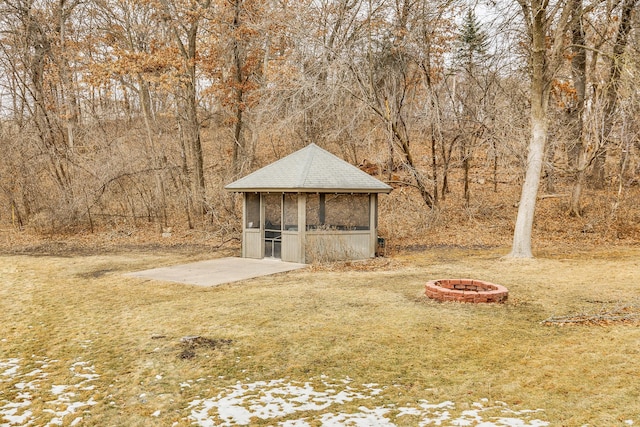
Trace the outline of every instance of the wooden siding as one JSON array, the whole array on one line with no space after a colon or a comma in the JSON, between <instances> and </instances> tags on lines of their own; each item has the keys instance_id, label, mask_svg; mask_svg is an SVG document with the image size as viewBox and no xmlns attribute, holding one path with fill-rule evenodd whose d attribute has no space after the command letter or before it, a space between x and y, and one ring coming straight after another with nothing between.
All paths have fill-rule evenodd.
<instances>
[{"instance_id":1,"label":"wooden siding","mask_svg":"<svg viewBox=\"0 0 640 427\"><path fill-rule=\"evenodd\" d=\"M349 260L364 259L371 258L375 256L371 249L371 235L369 230L361 231L335 231L329 230L325 231L306 231L305 260L308 264L315 261L326 261Z\"/></svg>"},{"instance_id":2,"label":"wooden siding","mask_svg":"<svg viewBox=\"0 0 640 427\"><path fill-rule=\"evenodd\" d=\"M282 261L291 262L300 262L302 253L301 252L299 233L295 232L286 232L286 231L282 233L282 248L281 257Z\"/></svg>"},{"instance_id":3,"label":"wooden siding","mask_svg":"<svg viewBox=\"0 0 640 427\"><path fill-rule=\"evenodd\" d=\"M248 258L254 258L259 259L263 257L262 252L263 243L262 240L262 234L260 229L244 229L243 248L243 257Z\"/></svg>"}]
</instances>

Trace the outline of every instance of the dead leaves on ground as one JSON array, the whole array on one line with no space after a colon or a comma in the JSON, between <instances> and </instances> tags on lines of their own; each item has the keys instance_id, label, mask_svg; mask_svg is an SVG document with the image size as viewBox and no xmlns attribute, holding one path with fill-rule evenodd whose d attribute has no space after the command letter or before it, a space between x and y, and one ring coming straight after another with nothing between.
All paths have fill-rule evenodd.
<instances>
[{"instance_id":1,"label":"dead leaves on ground","mask_svg":"<svg viewBox=\"0 0 640 427\"><path fill-rule=\"evenodd\" d=\"M597 312L593 313L578 313L562 316L553 316L546 319L541 322L542 325L549 326L554 325L558 326L573 325L581 325L604 326L616 324L640 324L640 305L626 305L618 305L610 309L604 308Z\"/></svg>"}]
</instances>

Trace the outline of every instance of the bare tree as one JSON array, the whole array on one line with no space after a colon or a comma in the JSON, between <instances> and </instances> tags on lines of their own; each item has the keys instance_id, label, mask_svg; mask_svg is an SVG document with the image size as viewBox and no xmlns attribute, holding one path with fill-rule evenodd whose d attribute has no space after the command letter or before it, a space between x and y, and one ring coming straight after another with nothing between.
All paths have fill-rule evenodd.
<instances>
[{"instance_id":1,"label":"bare tree","mask_svg":"<svg viewBox=\"0 0 640 427\"><path fill-rule=\"evenodd\" d=\"M638 0L627 0L619 3L619 15L614 14L614 10L606 10L606 17L616 16L616 19L607 19L607 26L618 26L615 30L604 28L598 34L592 46L587 46L583 21L585 21L581 0L574 0L574 13L580 18L573 21L572 58L572 74L576 96L576 102L569 110L571 128L576 142L569 151L569 162L574 178L570 203L570 214L574 216L582 216L581 199L589 168L592 167L591 181L595 187L600 188L605 185L604 164L615 121L615 114L625 60L624 56L628 42L628 36L632 28L632 15ZM596 69L599 63L599 55L606 53L605 65L606 69L606 79L603 83L596 81L591 82L594 89L590 97L590 110L585 110L587 75L591 74L591 80L598 79ZM610 54L603 51L609 33L615 33ZM587 48L593 51L590 67L591 72L587 73ZM591 129L585 129L588 123ZM592 23L592 28L597 25Z\"/></svg>"},{"instance_id":2,"label":"bare tree","mask_svg":"<svg viewBox=\"0 0 640 427\"><path fill-rule=\"evenodd\" d=\"M178 96L177 115L181 124L181 139L186 142L185 159L185 165L187 174L191 182L193 211L196 216L206 213L206 199L204 165L204 158L200 131L201 125L198 113L199 100L197 86L198 47L201 25L208 17L211 5L211 0L190 0L186 2L167 0L159 0L161 11L161 21L165 25L178 52L180 60L180 76L178 82Z\"/></svg>"},{"instance_id":3,"label":"bare tree","mask_svg":"<svg viewBox=\"0 0 640 427\"><path fill-rule=\"evenodd\" d=\"M575 170L573 188L570 201L570 215L581 216L580 198L584 181L584 174L587 164L584 147L584 122L586 91L587 69L586 40L584 25L582 0L572 0L572 9L574 16L572 20L572 44L571 49L573 56L571 62L571 71L573 83L575 90L575 103L569 106L567 113L569 119L572 141L568 150L569 167Z\"/></svg>"},{"instance_id":4,"label":"bare tree","mask_svg":"<svg viewBox=\"0 0 640 427\"><path fill-rule=\"evenodd\" d=\"M573 15L571 8L561 1L553 5L544 0L519 0L528 41L531 45L529 52L530 82L530 94L531 100L530 119L531 133L528 148L527 163L514 232L513 244L509 257L518 258L532 258L531 240L537 195L540 181L548 130L548 117L549 97L554 75L561 64L566 33ZM550 46L546 43L549 36L551 39Z\"/></svg>"},{"instance_id":5,"label":"bare tree","mask_svg":"<svg viewBox=\"0 0 640 427\"><path fill-rule=\"evenodd\" d=\"M277 26L273 15L278 11L271 3L255 0L232 0L221 2L216 6L208 40L207 61L201 65L204 73L212 79L212 91L217 97L225 115L225 122L231 126L232 152L231 172L235 177L251 169L259 124L252 121L252 111L260 102L261 90L266 82L264 74L269 65L272 34Z\"/></svg>"},{"instance_id":6,"label":"bare tree","mask_svg":"<svg viewBox=\"0 0 640 427\"><path fill-rule=\"evenodd\" d=\"M615 119L614 115L618 99L621 75L624 64L624 55L628 42L629 34L632 28L633 20L633 13L639 0L624 0L621 5L619 18L618 19L619 23L608 64L609 69L607 82L601 88L602 92L601 96L604 101L602 126L598 133L599 142L594 160L593 171L591 177L592 184L597 188L603 188L605 180L604 169L607 149L607 141L610 137L611 132Z\"/></svg>"},{"instance_id":7,"label":"bare tree","mask_svg":"<svg viewBox=\"0 0 640 427\"><path fill-rule=\"evenodd\" d=\"M472 8L468 10L459 35L456 56L457 69L453 79L451 94L452 102L454 106L453 111L458 130L456 135L459 142L460 152L463 168L463 191L466 208L470 203L470 166L474 150L482 139L487 129L484 119L488 116L485 112L491 80L482 77L489 76L490 72L485 73L481 72L482 65L488 65L486 48L488 44L486 34L482 29Z\"/></svg>"},{"instance_id":8,"label":"bare tree","mask_svg":"<svg viewBox=\"0 0 640 427\"><path fill-rule=\"evenodd\" d=\"M72 69L70 64L75 54L68 44L68 28L71 24L71 15L79 2L61 0L55 3L42 5L26 0L0 2L3 18L3 48L10 66L11 78L22 97L20 103L25 112L24 118L30 121L24 125L33 130L40 154L47 159L49 173L58 190L59 200L62 204L70 221L74 221L78 215L73 184L74 179L73 172L74 164L72 160L75 138L74 129L77 123L77 103L72 82Z\"/></svg>"},{"instance_id":9,"label":"bare tree","mask_svg":"<svg viewBox=\"0 0 640 427\"><path fill-rule=\"evenodd\" d=\"M437 181L422 171L413 154L413 127L417 125L418 108L430 109L432 153L435 157L435 140L442 137L437 125L439 119L434 80L441 79L437 70L441 70L442 51L447 42L447 28L451 23L448 15L451 11L451 2L434 4L424 1L415 2L407 0L396 2L387 12L387 27L377 28L377 34L370 32L366 59L354 57L349 65L357 85L357 93L351 92L369 107L384 124L389 134L389 151L391 160L397 153L404 168L412 178L426 206L432 208L437 201ZM427 98L427 102L415 102Z\"/></svg>"},{"instance_id":10,"label":"bare tree","mask_svg":"<svg viewBox=\"0 0 640 427\"><path fill-rule=\"evenodd\" d=\"M110 84L115 80L123 86L123 96L126 101L127 116L130 124L133 112L132 102L129 98L128 91L132 92L138 99L139 110L135 112L137 118L139 112L144 124L146 149L148 153L147 163L142 167L152 174L155 187L151 192L151 202L155 216L161 219L161 225L165 227L169 225L167 198L166 163L167 153L160 140L162 132L157 122L152 100L151 81L159 72L168 72L170 65L160 52L151 52L152 46L162 36L152 22L153 9L149 3L133 3L122 1L96 0L94 4L96 15L109 46L102 46L106 50L112 50L113 54L105 58L95 58L92 69L96 72L87 79L95 86Z\"/></svg>"}]
</instances>

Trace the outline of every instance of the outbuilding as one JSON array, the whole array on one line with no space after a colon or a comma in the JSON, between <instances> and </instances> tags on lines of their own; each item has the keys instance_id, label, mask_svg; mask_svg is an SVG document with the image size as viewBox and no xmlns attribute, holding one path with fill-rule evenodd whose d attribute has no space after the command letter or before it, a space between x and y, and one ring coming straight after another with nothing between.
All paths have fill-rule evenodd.
<instances>
[{"instance_id":1,"label":"outbuilding","mask_svg":"<svg viewBox=\"0 0 640 427\"><path fill-rule=\"evenodd\" d=\"M315 261L351 260L371 258L375 256L378 242L377 226L378 194L390 192L392 188L336 156L314 144L309 145L228 185L224 189L243 194L243 221L242 256L248 258L259 258L272 257L291 262L308 263Z\"/></svg>"}]
</instances>

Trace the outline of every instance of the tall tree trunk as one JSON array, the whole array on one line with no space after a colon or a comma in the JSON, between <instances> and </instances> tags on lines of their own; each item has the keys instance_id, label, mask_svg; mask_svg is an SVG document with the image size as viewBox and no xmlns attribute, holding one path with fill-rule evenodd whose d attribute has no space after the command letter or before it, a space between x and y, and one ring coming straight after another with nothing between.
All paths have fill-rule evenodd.
<instances>
[{"instance_id":1,"label":"tall tree trunk","mask_svg":"<svg viewBox=\"0 0 640 427\"><path fill-rule=\"evenodd\" d=\"M582 0L572 0L572 7L574 16L572 30L572 42L571 51L572 55L571 64L571 74L576 95L575 104L570 106L567 110L567 115L569 120L571 132L571 140L567 150L569 166L575 169L579 168L579 158L584 146L582 141L583 129L583 119L586 90L586 67L587 63L586 50L586 42L585 33L583 25L582 14L583 9Z\"/></svg>"},{"instance_id":2,"label":"tall tree trunk","mask_svg":"<svg viewBox=\"0 0 640 427\"><path fill-rule=\"evenodd\" d=\"M619 25L610 59L609 70L609 76L607 84L604 88L605 93L604 97L605 101L603 112L603 120L602 129L598 132L599 144L593 163L593 169L590 178L591 185L595 188L603 188L605 183L605 163L606 159L608 142L615 119L614 115L618 98L620 79L623 63L623 57L628 41L628 36L632 27L633 12L639 0L624 0L620 14Z\"/></svg>"},{"instance_id":3,"label":"tall tree trunk","mask_svg":"<svg viewBox=\"0 0 640 427\"><path fill-rule=\"evenodd\" d=\"M531 81L530 95L531 99L530 122L531 130L530 141L528 147L527 164L515 226L512 249L508 257L517 258L533 258L531 243L535 209L541 174L548 131L547 122L547 115L551 77L550 66L557 64L557 56L561 50L561 40L555 38L551 53L547 54L546 38L548 26L547 3L536 0L529 2L520 0L532 47L530 55ZM557 37L562 37L564 25L560 25Z\"/></svg>"},{"instance_id":4,"label":"tall tree trunk","mask_svg":"<svg viewBox=\"0 0 640 427\"><path fill-rule=\"evenodd\" d=\"M555 144L547 144L545 152L545 158L543 164L544 171L545 189L546 193L554 193L556 188L556 179L555 168L553 163L555 156Z\"/></svg>"},{"instance_id":5,"label":"tall tree trunk","mask_svg":"<svg viewBox=\"0 0 640 427\"><path fill-rule=\"evenodd\" d=\"M430 133L431 145L431 160L432 174L434 183L433 190L433 195L434 203L437 204L439 199L438 188L437 156L436 152L437 148L435 130L433 122L430 127L431 131ZM446 166L443 166L443 188L443 192L442 199L445 200L445 194L444 194L447 184Z\"/></svg>"},{"instance_id":6,"label":"tall tree trunk","mask_svg":"<svg viewBox=\"0 0 640 427\"><path fill-rule=\"evenodd\" d=\"M157 126L152 113L151 100L148 82L138 73L137 78L139 87L138 91L147 135L147 140L153 174L156 188L154 194L156 211L156 215L161 219L161 224L164 228L168 226L168 220L165 183L163 178L164 160L163 154L158 148L156 143L157 131Z\"/></svg>"},{"instance_id":7,"label":"tall tree trunk","mask_svg":"<svg viewBox=\"0 0 640 427\"><path fill-rule=\"evenodd\" d=\"M532 92L531 127L531 137L528 149L527 164L525 179L522 189L519 207L515 226L512 250L509 256L515 258L529 258L533 257L531 242L536 200L540 181L544 152L547 136L547 122L545 101L543 92Z\"/></svg>"},{"instance_id":8,"label":"tall tree trunk","mask_svg":"<svg viewBox=\"0 0 640 427\"><path fill-rule=\"evenodd\" d=\"M205 187L204 164L203 153L200 132L200 124L197 113L197 104L195 83L195 79L188 82L185 87L186 97L186 115L188 142L190 146L191 162L194 186L193 191L194 198L193 205L196 214L202 215L206 213L205 200Z\"/></svg>"},{"instance_id":9,"label":"tall tree trunk","mask_svg":"<svg viewBox=\"0 0 640 427\"><path fill-rule=\"evenodd\" d=\"M181 55L184 77L181 83L185 126L185 135L190 156L188 173L194 175L189 180L192 184L194 216L206 214L206 194L204 170L204 161L200 130L200 123L198 115L197 80L196 72L197 56L197 43L200 19L204 19L202 13L210 7L211 0L205 0L201 3L192 3L188 12L194 16L187 22L177 22L171 15L172 8L168 0L160 0L166 12L165 22L169 25L169 30ZM180 28L184 33L185 43L178 30Z\"/></svg>"},{"instance_id":10,"label":"tall tree trunk","mask_svg":"<svg viewBox=\"0 0 640 427\"><path fill-rule=\"evenodd\" d=\"M234 68L235 114L233 150L233 171L236 176L240 174L242 170L242 162L244 162L246 155L246 143L243 130L244 126L243 118L244 108L244 100L245 96L244 89L245 79L243 71L243 55L240 36L237 32L240 26L242 0L235 0L234 6L234 18L231 26L233 41L233 58Z\"/></svg>"},{"instance_id":11,"label":"tall tree trunk","mask_svg":"<svg viewBox=\"0 0 640 427\"><path fill-rule=\"evenodd\" d=\"M67 46L67 37L66 30L67 20L71 12L78 2L72 2L68 6L66 0L59 0L58 7L56 11L58 20L57 25L58 26L60 54L55 57L59 72L60 80L60 96L63 107L61 112L62 120L65 124L66 130L66 142L69 150L73 150L75 145L75 130L77 126L78 118L78 105L72 80L72 72L69 65L69 52Z\"/></svg>"},{"instance_id":12,"label":"tall tree trunk","mask_svg":"<svg viewBox=\"0 0 640 427\"><path fill-rule=\"evenodd\" d=\"M449 157L444 155L444 140L440 127L440 103L432 80L431 57L431 36L428 32L424 31L422 35L425 42L425 58L420 64L429 98L429 104L431 108L430 126L431 146L431 152L432 156L431 163L433 179L433 194L423 194L423 198L428 207L432 208L437 205L440 197L445 200L448 189L448 181L447 170ZM437 141L439 141L442 148L443 160L442 194L440 195L438 191L438 184L437 161L436 149Z\"/></svg>"},{"instance_id":13,"label":"tall tree trunk","mask_svg":"<svg viewBox=\"0 0 640 427\"><path fill-rule=\"evenodd\" d=\"M547 34L553 22L553 17L548 10L549 4L546 0L518 0L521 7L531 47L530 56L531 83L530 90L531 103L530 116L531 135L528 150L526 170L515 226L512 249L508 257L517 258L533 258L531 241L536 203L544 157L545 147L548 135L547 113L549 101L549 97L553 75L556 70L563 61L562 54L564 50L564 36L574 16L570 7L566 6L554 12L558 14L550 45L547 45Z\"/></svg>"},{"instance_id":14,"label":"tall tree trunk","mask_svg":"<svg viewBox=\"0 0 640 427\"><path fill-rule=\"evenodd\" d=\"M470 153L469 142L467 138L463 137L461 141L461 150L463 170L463 191L465 207L468 208L470 204L470 184L469 180L470 162Z\"/></svg>"},{"instance_id":15,"label":"tall tree trunk","mask_svg":"<svg viewBox=\"0 0 640 427\"><path fill-rule=\"evenodd\" d=\"M196 89L196 44L198 29L197 23L193 23L188 31L188 54L186 58L188 74L189 79L186 85L187 117L189 128L190 143L192 148L194 175L194 197L195 195L194 207L199 214L206 214L205 199L206 195L204 169L204 159L201 141L200 128L200 123L197 110L198 105Z\"/></svg>"},{"instance_id":16,"label":"tall tree trunk","mask_svg":"<svg viewBox=\"0 0 640 427\"><path fill-rule=\"evenodd\" d=\"M585 45L586 41L582 17L582 0L573 0L573 12L575 16L572 31L572 51L573 55L571 65L572 75L576 96L575 105L567 110L571 132L571 144L568 148L568 156L569 164L574 176L574 181L571 193L569 212L571 216L581 216L582 212L580 201L585 178L585 171L588 166L587 153L585 153L585 145L583 141L584 113L586 86L586 50Z\"/></svg>"},{"instance_id":17,"label":"tall tree trunk","mask_svg":"<svg viewBox=\"0 0 640 427\"><path fill-rule=\"evenodd\" d=\"M493 151L493 190L496 194L498 191L498 155L497 146L495 138L491 138L491 142Z\"/></svg>"},{"instance_id":18,"label":"tall tree trunk","mask_svg":"<svg viewBox=\"0 0 640 427\"><path fill-rule=\"evenodd\" d=\"M20 11L26 30L26 37L29 49L27 62L30 84L30 91L33 98L33 115L39 139L42 145L42 151L46 153L50 168L50 172L60 192L65 205L71 208L67 215L74 220L77 213L73 203L74 197L68 161L69 148L65 142L64 134L55 115L56 111L49 106L56 95L47 84L46 65L50 62L55 62L52 42L56 42L55 38L51 38L46 27L33 15L33 11L25 9Z\"/></svg>"},{"instance_id":19,"label":"tall tree trunk","mask_svg":"<svg viewBox=\"0 0 640 427\"><path fill-rule=\"evenodd\" d=\"M430 208L434 208L434 200L432 195L429 191L424 177L416 168L410 148L410 144L405 126L401 119L392 119L391 121L393 134L395 138L399 143L404 159L404 164L416 182L416 186L419 191L424 202Z\"/></svg>"}]
</instances>

